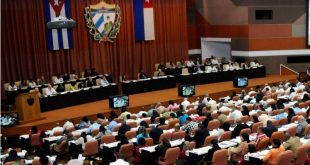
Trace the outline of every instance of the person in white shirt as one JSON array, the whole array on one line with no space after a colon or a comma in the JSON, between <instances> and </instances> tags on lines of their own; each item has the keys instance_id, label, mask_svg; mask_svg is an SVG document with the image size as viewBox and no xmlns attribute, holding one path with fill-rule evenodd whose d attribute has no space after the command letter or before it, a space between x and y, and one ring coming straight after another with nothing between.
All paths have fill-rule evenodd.
<instances>
[{"instance_id":1,"label":"person in white shirt","mask_svg":"<svg viewBox=\"0 0 310 165\"><path fill-rule=\"evenodd\" d=\"M219 63L216 57L211 56L211 64L215 65L219 64Z\"/></svg>"},{"instance_id":2,"label":"person in white shirt","mask_svg":"<svg viewBox=\"0 0 310 165\"><path fill-rule=\"evenodd\" d=\"M79 155L75 152L71 153L72 157L71 155L71 160L69 160L67 165L83 165L83 159L79 159Z\"/></svg>"},{"instance_id":3,"label":"person in white shirt","mask_svg":"<svg viewBox=\"0 0 310 165\"><path fill-rule=\"evenodd\" d=\"M74 124L69 120L68 120L64 123L63 128L63 130L68 130L70 128L74 127Z\"/></svg>"},{"instance_id":4,"label":"person in white shirt","mask_svg":"<svg viewBox=\"0 0 310 165\"><path fill-rule=\"evenodd\" d=\"M233 65L229 64L229 70L231 71L235 70L234 69Z\"/></svg>"},{"instance_id":5,"label":"person in white shirt","mask_svg":"<svg viewBox=\"0 0 310 165\"><path fill-rule=\"evenodd\" d=\"M213 64L211 71L212 72L218 72L218 70L216 66L214 65Z\"/></svg>"},{"instance_id":6,"label":"person in white shirt","mask_svg":"<svg viewBox=\"0 0 310 165\"><path fill-rule=\"evenodd\" d=\"M55 126L52 130L52 134L51 132L52 136L55 132L63 132L64 131L63 127L61 127L59 123L56 123L56 128Z\"/></svg>"},{"instance_id":7,"label":"person in white shirt","mask_svg":"<svg viewBox=\"0 0 310 165\"><path fill-rule=\"evenodd\" d=\"M191 67L196 65L195 64L192 60L187 61L187 65L186 63L187 67Z\"/></svg>"},{"instance_id":8,"label":"person in white shirt","mask_svg":"<svg viewBox=\"0 0 310 165\"><path fill-rule=\"evenodd\" d=\"M238 109L233 109L231 113L229 114L228 118L230 119L234 119L235 120L239 119L243 116L241 112L242 111L236 110Z\"/></svg>"},{"instance_id":9,"label":"person in white shirt","mask_svg":"<svg viewBox=\"0 0 310 165\"><path fill-rule=\"evenodd\" d=\"M54 77L53 83L56 84L63 83L63 79L61 75L59 74L58 73L56 77Z\"/></svg>"},{"instance_id":10,"label":"person in white shirt","mask_svg":"<svg viewBox=\"0 0 310 165\"><path fill-rule=\"evenodd\" d=\"M197 109L200 104L200 97L197 97L195 101L196 102L191 103L194 105L194 109Z\"/></svg>"},{"instance_id":11,"label":"person in white shirt","mask_svg":"<svg viewBox=\"0 0 310 165\"><path fill-rule=\"evenodd\" d=\"M190 103L187 98L184 98L184 100L181 104L184 108L185 110L189 104L190 106Z\"/></svg>"},{"instance_id":12,"label":"person in white shirt","mask_svg":"<svg viewBox=\"0 0 310 165\"><path fill-rule=\"evenodd\" d=\"M105 76L103 76L100 81L100 85L104 87L109 85L109 82L107 80Z\"/></svg>"},{"instance_id":13,"label":"person in white shirt","mask_svg":"<svg viewBox=\"0 0 310 165\"><path fill-rule=\"evenodd\" d=\"M207 73L211 73L212 71L212 67L210 66L208 66L206 72Z\"/></svg>"},{"instance_id":14,"label":"person in white shirt","mask_svg":"<svg viewBox=\"0 0 310 165\"><path fill-rule=\"evenodd\" d=\"M18 89L16 85L15 86L15 82L11 81L9 84L8 89L6 90L10 91L14 91Z\"/></svg>"},{"instance_id":15,"label":"person in white shirt","mask_svg":"<svg viewBox=\"0 0 310 165\"><path fill-rule=\"evenodd\" d=\"M267 126L267 122L269 119L268 115L267 114L263 114L260 110L257 111L258 121L263 123L263 127L266 127Z\"/></svg>"},{"instance_id":16,"label":"person in white shirt","mask_svg":"<svg viewBox=\"0 0 310 165\"><path fill-rule=\"evenodd\" d=\"M78 145L82 145L82 148L84 151L85 147L86 142L87 142L94 139L94 138L91 137L93 136L88 135L84 132L82 132L80 138L75 141L75 144Z\"/></svg>"},{"instance_id":17,"label":"person in white shirt","mask_svg":"<svg viewBox=\"0 0 310 165\"><path fill-rule=\"evenodd\" d=\"M207 104L210 99L209 95L210 94L206 93L204 99L202 100L202 104L203 103L207 105Z\"/></svg>"},{"instance_id":18,"label":"person in white shirt","mask_svg":"<svg viewBox=\"0 0 310 165\"><path fill-rule=\"evenodd\" d=\"M36 84L33 79L30 79L29 83L27 84L32 88L36 87Z\"/></svg>"},{"instance_id":19,"label":"person in white shirt","mask_svg":"<svg viewBox=\"0 0 310 165\"><path fill-rule=\"evenodd\" d=\"M48 84L48 86L45 91L45 96L50 96L58 94L57 93L55 89L50 85L52 84Z\"/></svg>"}]
</instances>

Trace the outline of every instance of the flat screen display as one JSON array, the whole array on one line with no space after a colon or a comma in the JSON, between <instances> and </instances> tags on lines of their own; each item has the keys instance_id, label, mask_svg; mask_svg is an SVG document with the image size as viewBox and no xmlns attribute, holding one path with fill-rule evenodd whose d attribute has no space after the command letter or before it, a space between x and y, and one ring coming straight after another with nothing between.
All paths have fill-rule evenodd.
<instances>
[{"instance_id":1,"label":"flat screen display","mask_svg":"<svg viewBox=\"0 0 310 165\"><path fill-rule=\"evenodd\" d=\"M127 95L118 95L116 96L110 96L109 99L109 107L115 109L116 109L129 106L129 96Z\"/></svg>"},{"instance_id":2,"label":"flat screen display","mask_svg":"<svg viewBox=\"0 0 310 165\"><path fill-rule=\"evenodd\" d=\"M13 126L17 124L19 124L19 117L17 112L9 112L7 113L1 113L0 122L1 120L1 127L9 127Z\"/></svg>"},{"instance_id":3,"label":"flat screen display","mask_svg":"<svg viewBox=\"0 0 310 165\"><path fill-rule=\"evenodd\" d=\"M193 85L182 85L178 87L178 95L182 97L187 97L195 95L195 86Z\"/></svg>"},{"instance_id":4,"label":"flat screen display","mask_svg":"<svg viewBox=\"0 0 310 165\"><path fill-rule=\"evenodd\" d=\"M248 78L246 77L235 77L233 83L234 87L236 87L240 88L248 86Z\"/></svg>"}]
</instances>

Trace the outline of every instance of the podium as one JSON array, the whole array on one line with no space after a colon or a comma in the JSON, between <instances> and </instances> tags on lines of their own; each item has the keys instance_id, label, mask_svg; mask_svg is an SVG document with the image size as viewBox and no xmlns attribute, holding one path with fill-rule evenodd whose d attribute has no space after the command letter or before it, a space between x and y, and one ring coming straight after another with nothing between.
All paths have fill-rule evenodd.
<instances>
[{"instance_id":1,"label":"podium","mask_svg":"<svg viewBox=\"0 0 310 165\"><path fill-rule=\"evenodd\" d=\"M15 101L16 109L19 115L19 119L22 124L30 122L44 119L41 115L40 105L39 94L38 92L33 92L31 93L26 93L20 94L16 96Z\"/></svg>"}]
</instances>

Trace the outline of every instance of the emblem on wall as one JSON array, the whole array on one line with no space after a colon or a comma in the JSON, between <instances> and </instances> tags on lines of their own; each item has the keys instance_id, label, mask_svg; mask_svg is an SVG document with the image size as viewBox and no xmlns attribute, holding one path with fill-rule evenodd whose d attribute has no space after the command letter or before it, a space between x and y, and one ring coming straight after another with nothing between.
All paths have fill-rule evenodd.
<instances>
[{"instance_id":1,"label":"emblem on wall","mask_svg":"<svg viewBox=\"0 0 310 165\"><path fill-rule=\"evenodd\" d=\"M107 4L106 2L102 1L100 3L86 7L84 16L86 21L86 24L89 29L89 33L93 36L94 40L101 42L103 41L106 42L113 42L119 32L120 28L121 20L121 11L119 6L115 4Z\"/></svg>"}]
</instances>

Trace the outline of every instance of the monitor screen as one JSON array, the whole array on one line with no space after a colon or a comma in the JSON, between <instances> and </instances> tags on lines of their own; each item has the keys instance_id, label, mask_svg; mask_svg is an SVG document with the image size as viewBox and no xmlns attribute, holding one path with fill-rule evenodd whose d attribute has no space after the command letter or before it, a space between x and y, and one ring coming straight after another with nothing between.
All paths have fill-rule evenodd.
<instances>
[{"instance_id":1,"label":"monitor screen","mask_svg":"<svg viewBox=\"0 0 310 165\"><path fill-rule=\"evenodd\" d=\"M235 88L236 87L244 87L248 86L248 78L246 77L235 77L234 80L233 84Z\"/></svg>"},{"instance_id":2,"label":"monitor screen","mask_svg":"<svg viewBox=\"0 0 310 165\"><path fill-rule=\"evenodd\" d=\"M1 127L10 127L15 125L19 123L19 119L18 112L10 112L6 113L1 113L0 122L1 120Z\"/></svg>"},{"instance_id":3,"label":"monitor screen","mask_svg":"<svg viewBox=\"0 0 310 165\"><path fill-rule=\"evenodd\" d=\"M109 104L110 108L116 109L129 106L129 96L127 95L118 95L116 96L110 96L109 99Z\"/></svg>"},{"instance_id":4,"label":"monitor screen","mask_svg":"<svg viewBox=\"0 0 310 165\"><path fill-rule=\"evenodd\" d=\"M183 86L179 86L178 91L179 96L184 97L192 96L195 95L195 86L193 85L181 85Z\"/></svg>"}]
</instances>

